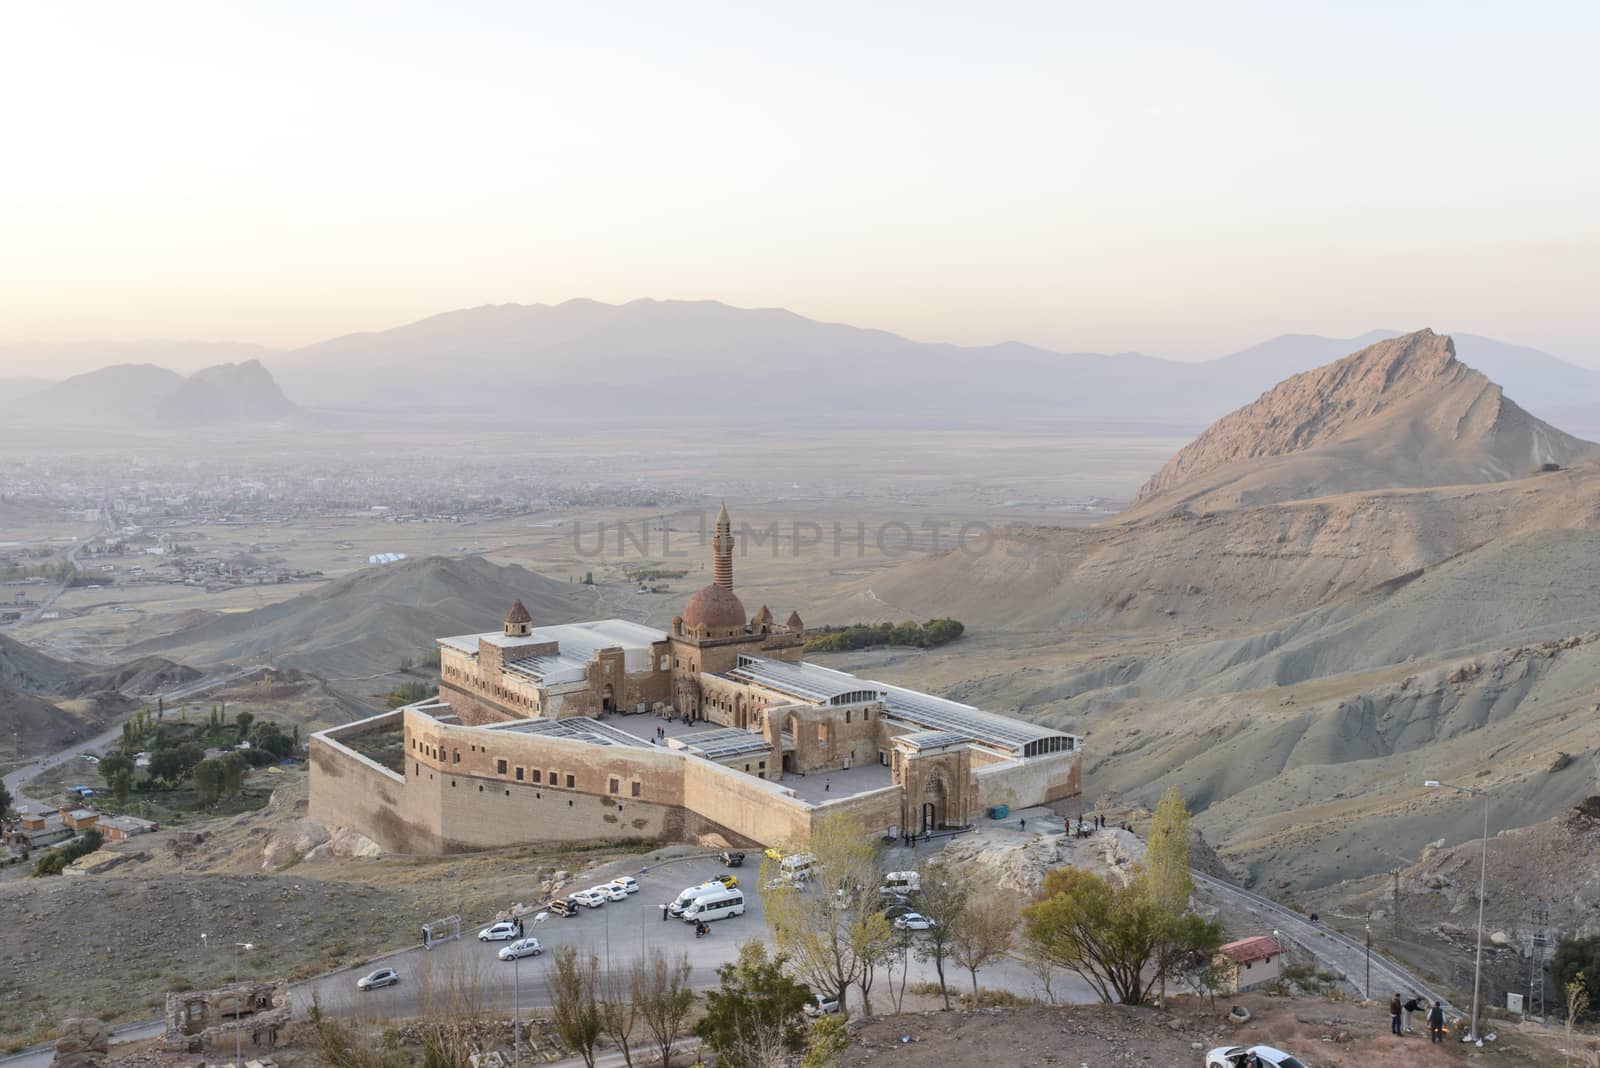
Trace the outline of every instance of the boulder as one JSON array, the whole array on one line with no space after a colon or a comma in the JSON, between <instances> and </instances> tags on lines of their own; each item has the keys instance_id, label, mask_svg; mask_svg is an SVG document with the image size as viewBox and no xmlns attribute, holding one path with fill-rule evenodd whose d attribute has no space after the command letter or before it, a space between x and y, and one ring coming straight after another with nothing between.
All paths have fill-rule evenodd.
<instances>
[{"instance_id":1,"label":"boulder","mask_svg":"<svg viewBox=\"0 0 1600 1068\"><path fill-rule=\"evenodd\" d=\"M107 1063L109 1043L103 1022L92 1018L69 1018L62 1022L59 1037L54 1045L52 1068L99 1068Z\"/></svg>"}]
</instances>

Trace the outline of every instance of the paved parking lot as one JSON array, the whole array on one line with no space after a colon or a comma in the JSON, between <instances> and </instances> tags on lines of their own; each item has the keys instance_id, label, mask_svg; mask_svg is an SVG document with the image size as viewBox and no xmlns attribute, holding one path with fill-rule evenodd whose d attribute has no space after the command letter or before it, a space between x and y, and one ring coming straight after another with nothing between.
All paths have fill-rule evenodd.
<instances>
[{"instance_id":1,"label":"paved parking lot","mask_svg":"<svg viewBox=\"0 0 1600 1068\"><path fill-rule=\"evenodd\" d=\"M741 869L727 869L713 856L670 861L641 875L637 866L618 866L603 871L605 878L628 873L640 881L639 892L568 919L552 914L539 925L526 918L526 934L538 938L547 952L512 963L498 960L497 953L509 942L478 942L476 932L489 924L491 917L463 918L462 940L425 951L417 947L384 959L380 964L397 968L402 978L398 985L368 993L356 990L355 981L372 968L337 973L298 986L293 993L297 1007L309 1006L314 993L326 1012L401 1017L416 1015L422 1008L421 974L430 973L440 984L448 975L476 986L485 1005L510 1010L516 987L524 1006L547 1004L550 949L568 943L599 953L604 968L625 968L657 945L673 956L687 951L696 987L714 985L716 968L736 958L740 942L767 937L758 880L759 865L753 855ZM660 909L683 889L732 871L746 895L746 914L711 922L711 935L696 939L693 926L675 917L663 922ZM592 882L571 885L567 891L582 889L604 880L598 874Z\"/></svg>"}]
</instances>

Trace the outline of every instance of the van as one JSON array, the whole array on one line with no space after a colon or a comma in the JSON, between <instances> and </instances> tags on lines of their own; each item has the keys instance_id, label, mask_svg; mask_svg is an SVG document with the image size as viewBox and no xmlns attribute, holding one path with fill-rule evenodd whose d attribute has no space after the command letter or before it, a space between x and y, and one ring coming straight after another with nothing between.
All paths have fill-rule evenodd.
<instances>
[{"instance_id":1,"label":"van","mask_svg":"<svg viewBox=\"0 0 1600 1068\"><path fill-rule=\"evenodd\" d=\"M811 876L816 860L815 855L808 853L796 853L784 857L779 863L779 873L781 878L794 883L804 882Z\"/></svg>"},{"instance_id":2,"label":"van","mask_svg":"<svg viewBox=\"0 0 1600 1068\"><path fill-rule=\"evenodd\" d=\"M687 908L698 898L705 895L720 892L726 889L721 883L712 881L685 888L669 906L669 913L674 916L682 916Z\"/></svg>"},{"instance_id":3,"label":"van","mask_svg":"<svg viewBox=\"0 0 1600 1068\"><path fill-rule=\"evenodd\" d=\"M682 913L683 920L688 923L708 922L713 920L742 915L745 910L745 901L743 891L735 889L729 890L724 889L719 893L711 893L696 898Z\"/></svg>"},{"instance_id":4,"label":"van","mask_svg":"<svg viewBox=\"0 0 1600 1068\"><path fill-rule=\"evenodd\" d=\"M918 872L914 871L887 872L879 892L883 897L898 896L920 892L920 877Z\"/></svg>"}]
</instances>

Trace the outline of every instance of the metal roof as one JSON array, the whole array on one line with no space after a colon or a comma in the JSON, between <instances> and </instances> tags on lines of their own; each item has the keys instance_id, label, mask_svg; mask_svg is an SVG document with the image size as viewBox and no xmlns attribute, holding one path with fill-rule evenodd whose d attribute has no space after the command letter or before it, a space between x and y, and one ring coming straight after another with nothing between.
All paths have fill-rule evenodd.
<instances>
[{"instance_id":1,"label":"metal roof","mask_svg":"<svg viewBox=\"0 0 1600 1068\"><path fill-rule=\"evenodd\" d=\"M491 725L486 729L499 730L559 738L599 745L635 747L642 748L648 746L643 740L589 717L571 717L559 719L533 719L513 721L509 723Z\"/></svg>"},{"instance_id":2,"label":"metal roof","mask_svg":"<svg viewBox=\"0 0 1600 1068\"><path fill-rule=\"evenodd\" d=\"M591 661L596 653L604 649L619 648L623 650L625 670L634 673L650 670L651 645L668 639L664 631L622 619L604 619L591 621L536 627L527 635L507 635L500 631L437 638L439 644L472 655L477 654L480 641L506 649L556 643L560 656L586 662Z\"/></svg>"},{"instance_id":3,"label":"metal roof","mask_svg":"<svg viewBox=\"0 0 1600 1068\"><path fill-rule=\"evenodd\" d=\"M758 686L817 704L844 703L848 699L881 700L887 717L918 727L924 732L946 732L972 742L1021 754L1029 743L1073 737L1061 732L921 692L866 679L813 664L778 661L746 654L739 656L735 668L723 674L732 680Z\"/></svg>"},{"instance_id":4,"label":"metal roof","mask_svg":"<svg viewBox=\"0 0 1600 1068\"><path fill-rule=\"evenodd\" d=\"M673 747L681 746L701 753L709 759L718 760L750 753L765 752L771 749L763 736L740 728L725 728L719 730L701 731L680 739L674 739L668 742Z\"/></svg>"},{"instance_id":5,"label":"metal roof","mask_svg":"<svg viewBox=\"0 0 1600 1068\"><path fill-rule=\"evenodd\" d=\"M917 749L930 749L948 745L965 743L970 739L960 734L949 731L921 731L902 735L894 740L898 743L907 744Z\"/></svg>"}]
</instances>

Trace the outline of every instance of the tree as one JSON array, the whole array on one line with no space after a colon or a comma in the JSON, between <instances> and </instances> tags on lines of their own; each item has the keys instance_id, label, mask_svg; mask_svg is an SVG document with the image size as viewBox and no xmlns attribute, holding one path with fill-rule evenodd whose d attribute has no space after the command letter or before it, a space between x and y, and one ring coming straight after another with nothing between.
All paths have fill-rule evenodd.
<instances>
[{"instance_id":1,"label":"tree","mask_svg":"<svg viewBox=\"0 0 1600 1068\"><path fill-rule=\"evenodd\" d=\"M879 911L877 891L884 875L877 845L862 833L859 823L846 814L834 812L815 821L810 848L816 859L806 886L785 886L769 892L764 912L778 951L789 960L792 968L817 992L840 999L842 1009L849 987L859 982L869 962L880 960L893 940L893 929ZM761 879L767 885L778 876L771 860L763 863Z\"/></svg>"},{"instance_id":2,"label":"tree","mask_svg":"<svg viewBox=\"0 0 1600 1068\"><path fill-rule=\"evenodd\" d=\"M685 1023L694 1003L695 995L690 983L691 967L686 952L672 961L660 947L652 947L649 954L635 963L632 974L632 989L642 1017L660 1055L662 1068L668 1068L674 1044L683 1032Z\"/></svg>"},{"instance_id":3,"label":"tree","mask_svg":"<svg viewBox=\"0 0 1600 1068\"><path fill-rule=\"evenodd\" d=\"M812 1024L807 1040L805 1052L800 1063L800 1068L835 1068L841 1056L849 1047L851 1039L844 1019L838 1015L827 1015L821 1017Z\"/></svg>"},{"instance_id":4,"label":"tree","mask_svg":"<svg viewBox=\"0 0 1600 1068\"><path fill-rule=\"evenodd\" d=\"M1 779L0 782L0 817L4 817L9 810L13 800L9 790Z\"/></svg>"},{"instance_id":5,"label":"tree","mask_svg":"<svg viewBox=\"0 0 1600 1068\"><path fill-rule=\"evenodd\" d=\"M122 772L133 773L135 769L135 763L133 758L128 752L119 749L107 755L101 759L98 770L107 784L114 784L117 775Z\"/></svg>"},{"instance_id":6,"label":"tree","mask_svg":"<svg viewBox=\"0 0 1600 1068\"><path fill-rule=\"evenodd\" d=\"M971 892L969 883L959 870L941 857L924 866L921 876L921 888L918 905L923 915L933 921L933 926L915 942L917 960L934 965L945 1009L951 1008L945 963L953 959L955 936L966 915Z\"/></svg>"},{"instance_id":7,"label":"tree","mask_svg":"<svg viewBox=\"0 0 1600 1068\"><path fill-rule=\"evenodd\" d=\"M810 996L810 989L785 974L786 959L780 954L769 959L762 941L751 940L741 944L738 961L719 967L719 988L708 993L705 1014L693 1030L717 1055L717 1065L732 1068L782 1068L791 1056L806 1049L804 1007Z\"/></svg>"},{"instance_id":8,"label":"tree","mask_svg":"<svg viewBox=\"0 0 1600 1068\"><path fill-rule=\"evenodd\" d=\"M1565 1000L1567 1012L1565 1024L1566 1040L1566 1063L1570 1065L1572 1041L1572 1031L1577 1020L1589 1007L1589 998L1584 973L1580 972L1564 985Z\"/></svg>"},{"instance_id":9,"label":"tree","mask_svg":"<svg viewBox=\"0 0 1600 1068\"><path fill-rule=\"evenodd\" d=\"M170 786L176 784L189 774L204 758L204 752L199 745L191 742L183 742L156 749L151 755L149 769L151 777L164 781Z\"/></svg>"},{"instance_id":10,"label":"tree","mask_svg":"<svg viewBox=\"0 0 1600 1068\"><path fill-rule=\"evenodd\" d=\"M243 778L247 765L246 761L239 753L230 753L218 761L221 767L219 787L220 798L231 798L238 795L242 787Z\"/></svg>"},{"instance_id":11,"label":"tree","mask_svg":"<svg viewBox=\"0 0 1600 1068\"><path fill-rule=\"evenodd\" d=\"M594 1068L595 1047L602 1030L602 1020L598 1002L599 984L599 956L591 950L583 959L574 945L562 945L555 949L550 969L553 1023L564 1044L579 1053L588 1068Z\"/></svg>"},{"instance_id":12,"label":"tree","mask_svg":"<svg viewBox=\"0 0 1600 1068\"><path fill-rule=\"evenodd\" d=\"M1559 940L1549 966L1551 975L1563 989L1581 974L1585 976L1600 975L1600 934L1586 937L1564 937Z\"/></svg>"},{"instance_id":13,"label":"tree","mask_svg":"<svg viewBox=\"0 0 1600 1068\"><path fill-rule=\"evenodd\" d=\"M133 785L133 775L131 770L123 769L116 772L111 779L110 786L113 796L119 805L126 805L131 793Z\"/></svg>"},{"instance_id":14,"label":"tree","mask_svg":"<svg viewBox=\"0 0 1600 1068\"><path fill-rule=\"evenodd\" d=\"M639 1004L629 976L620 969L610 969L602 974L598 997L602 1031L622 1052L627 1068L632 1068L633 1062L631 1043L639 1022Z\"/></svg>"},{"instance_id":15,"label":"tree","mask_svg":"<svg viewBox=\"0 0 1600 1068\"><path fill-rule=\"evenodd\" d=\"M235 721L238 737L241 741L247 739L252 724L255 718L252 713L245 710L240 710L236 715Z\"/></svg>"},{"instance_id":16,"label":"tree","mask_svg":"<svg viewBox=\"0 0 1600 1068\"><path fill-rule=\"evenodd\" d=\"M1194 889L1189 867L1189 814L1180 790L1174 784L1163 795L1152 818L1145 859L1145 884L1154 906L1171 918L1186 913ZM1162 939L1156 953L1162 1002L1166 995L1166 977L1173 972L1169 959L1178 948Z\"/></svg>"},{"instance_id":17,"label":"tree","mask_svg":"<svg viewBox=\"0 0 1600 1068\"><path fill-rule=\"evenodd\" d=\"M1155 904L1142 872L1127 886L1116 885L1090 872L1065 867L1047 873L1041 899L1024 910L1025 932L1043 954L1086 979L1106 1003L1143 1004L1166 973L1155 964L1158 953L1166 953L1168 969L1189 968L1213 955L1223 940L1220 925L1187 913L1175 917Z\"/></svg>"},{"instance_id":18,"label":"tree","mask_svg":"<svg viewBox=\"0 0 1600 1068\"><path fill-rule=\"evenodd\" d=\"M223 771L223 762L217 759L205 759L196 764L192 771L192 784L201 805L209 806L215 803L222 795Z\"/></svg>"},{"instance_id":19,"label":"tree","mask_svg":"<svg viewBox=\"0 0 1600 1068\"><path fill-rule=\"evenodd\" d=\"M955 962L969 971L971 977L974 1009L980 1007L978 971L992 960L1005 955L1013 945L1019 913L1009 895L997 894L981 900L969 891L967 905L954 929L951 941L951 956Z\"/></svg>"}]
</instances>

